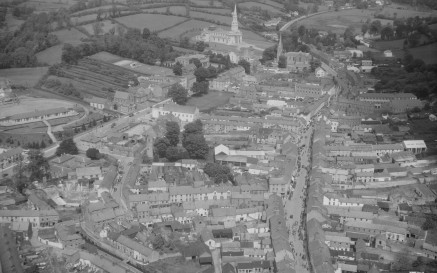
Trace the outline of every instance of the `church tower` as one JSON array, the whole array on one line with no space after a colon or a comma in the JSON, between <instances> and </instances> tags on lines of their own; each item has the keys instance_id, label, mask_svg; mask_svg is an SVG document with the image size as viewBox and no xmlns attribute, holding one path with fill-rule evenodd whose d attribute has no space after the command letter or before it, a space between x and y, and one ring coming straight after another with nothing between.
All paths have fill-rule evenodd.
<instances>
[{"instance_id":1,"label":"church tower","mask_svg":"<svg viewBox=\"0 0 437 273\"><path fill-rule=\"evenodd\" d=\"M237 32L239 31L238 26L238 17L237 12L236 5L235 3L234 11L232 15L233 15L233 18L231 26L231 31L233 32Z\"/></svg>"},{"instance_id":2,"label":"church tower","mask_svg":"<svg viewBox=\"0 0 437 273\"><path fill-rule=\"evenodd\" d=\"M279 61L279 57L283 54L283 48L282 39L282 35L280 31L279 34L279 41L277 49L277 55L276 59L277 63Z\"/></svg>"}]
</instances>

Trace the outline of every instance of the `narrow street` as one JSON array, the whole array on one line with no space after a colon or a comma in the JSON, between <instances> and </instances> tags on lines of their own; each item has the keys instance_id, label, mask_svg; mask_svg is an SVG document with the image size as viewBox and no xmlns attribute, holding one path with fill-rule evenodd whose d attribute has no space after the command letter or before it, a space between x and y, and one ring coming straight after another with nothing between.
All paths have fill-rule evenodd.
<instances>
[{"instance_id":1,"label":"narrow street","mask_svg":"<svg viewBox=\"0 0 437 273\"><path fill-rule=\"evenodd\" d=\"M305 145L300 154L301 160L301 168L296 178L296 185L291 200L285 200L285 210L288 229L289 227L289 241L294 251L296 261L295 270L300 273L309 273L308 267L308 263L305 245L306 244L305 231L305 225L306 218L304 215L305 207L306 189L305 185L308 178L308 173L306 168L309 164L310 151L309 150L313 128L310 126L308 130L303 135L300 142L301 147Z\"/></svg>"}]
</instances>

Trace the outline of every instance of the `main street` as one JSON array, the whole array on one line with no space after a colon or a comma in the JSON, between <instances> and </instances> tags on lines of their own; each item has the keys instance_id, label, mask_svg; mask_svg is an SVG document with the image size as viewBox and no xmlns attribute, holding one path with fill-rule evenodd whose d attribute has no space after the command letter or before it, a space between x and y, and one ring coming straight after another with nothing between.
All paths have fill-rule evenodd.
<instances>
[{"instance_id":1,"label":"main street","mask_svg":"<svg viewBox=\"0 0 437 273\"><path fill-rule=\"evenodd\" d=\"M289 229L289 241L294 251L296 262L295 271L301 273L309 273L308 267L308 263L305 245L306 244L305 233L305 227L306 217L304 217L306 193L306 182L308 178L308 173L306 167L309 166L311 153L310 148L311 137L313 130L312 124L310 124L307 130L303 134L300 140L300 147L304 147L300 151L300 165L301 167L296 177L296 185L291 198L285 201L285 208L284 206L287 221L287 225Z\"/></svg>"}]
</instances>

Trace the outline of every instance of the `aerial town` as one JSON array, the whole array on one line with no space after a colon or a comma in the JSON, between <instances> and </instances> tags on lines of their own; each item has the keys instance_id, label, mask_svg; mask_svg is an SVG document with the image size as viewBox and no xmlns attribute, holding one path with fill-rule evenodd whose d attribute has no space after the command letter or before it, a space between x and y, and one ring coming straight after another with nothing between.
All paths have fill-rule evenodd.
<instances>
[{"instance_id":1,"label":"aerial town","mask_svg":"<svg viewBox=\"0 0 437 273\"><path fill-rule=\"evenodd\" d=\"M1 0L0 8L0 273L376 273L437 272L437 0L167 0Z\"/></svg>"}]
</instances>

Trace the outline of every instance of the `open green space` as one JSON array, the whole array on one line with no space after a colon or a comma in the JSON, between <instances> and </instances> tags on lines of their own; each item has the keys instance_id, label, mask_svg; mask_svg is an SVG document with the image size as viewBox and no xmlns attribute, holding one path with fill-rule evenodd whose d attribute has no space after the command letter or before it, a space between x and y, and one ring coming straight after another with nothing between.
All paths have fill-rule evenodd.
<instances>
[{"instance_id":1,"label":"open green space","mask_svg":"<svg viewBox=\"0 0 437 273\"><path fill-rule=\"evenodd\" d=\"M427 45L409 49L409 51L413 56L413 57L417 59L421 59L427 64L436 64L437 62L437 43L434 43Z\"/></svg>"},{"instance_id":2,"label":"open green space","mask_svg":"<svg viewBox=\"0 0 437 273\"><path fill-rule=\"evenodd\" d=\"M52 65L57 63L61 63L62 52L63 44L59 44L61 45L56 45L52 47L46 49L42 51L37 53L36 56L37 60L41 63L46 63L44 64Z\"/></svg>"},{"instance_id":3,"label":"open green space","mask_svg":"<svg viewBox=\"0 0 437 273\"><path fill-rule=\"evenodd\" d=\"M172 6L168 9L170 12L170 13L178 15L186 15L186 8L183 6ZM167 7L159 7L161 8L156 8L142 9L143 11L147 13L151 13L155 11L161 13L165 13L167 10Z\"/></svg>"},{"instance_id":4,"label":"open green space","mask_svg":"<svg viewBox=\"0 0 437 273\"><path fill-rule=\"evenodd\" d=\"M215 91L209 91L208 94L204 95L200 97L190 97L186 105L195 106L201 111L209 111L214 109L220 106L222 106L228 103L230 98L234 95L233 94L229 92Z\"/></svg>"},{"instance_id":5,"label":"open green space","mask_svg":"<svg viewBox=\"0 0 437 273\"><path fill-rule=\"evenodd\" d=\"M76 45L82 43L81 40L82 38L86 38L86 35L85 35L76 29L72 28L70 30L66 29L53 32L51 33L54 34L57 36L61 43L68 43L74 45Z\"/></svg>"},{"instance_id":6,"label":"open green space","mask_svg":"<svg viewBox=\"0 0 437 273\"><path fill-rule=\"evenodd\" d=\"M211 6L211 1L209 0L191 0L189 1L197 5L204 6ZM223 5L220 1L216 0L215 0L212 2L214 7L222 7Z\"/></svg>"},{"instance_id":7,"label":"open green space","mask_svg":"<svg viewBox=\"0 0 437 273\"><path fill-rule=\"evenodd\" d=\"M177 25L171 28L166 30L159 33L159 36L163 38L173 38L178 40L180 35L185 32L187 31L194 30L199 31L195 34L199 34L202 29L204 28L212 25L211 23L197 20L191 20ZM193 36L195 35L190 35Z\"/></svg>"},{"instance_id":8,"label":"open green space","mask_svg":"<svg viewBox=\"0 0 437 273\"><path fill-rule=\"evenodd\" d=\"M174 16L167 15L153 14L138 14L117 18L116 21L130 28L136 28L140 29L147 28L151 31L158 31L169 27L181 22L185 20L186 18Z\"/></svg>"},{"instance_id":9,"label":"open green space","mask_svg":"<svg viewBox=\"0 0 437 273\"><path fill-rule=\"evenodd\" d=\"M258 7L262 9L266 10L270 12L278 13L282 13L280 10L280 8L276 8L270 5L268 5L258 2L243 2L245 3L240 3L239 6L244 8L249 9L253 7Z\"/></svg>"},{"instance_id":10,"label":"open green space","mask_svg":"<svg viewBox=\"0 0 437 273\"><path fill-rule=\"evenodd\" d=\"M342 35L347 27L351 27L355 28L355 32L357 33L361 32L361 27L369 18L371 21L376 20L373 16L374 11L368 10L351 9L349 10L342 10L335 12L329 12L309 17L302 20L296 23L296 27L303 25L308 29L313 28L321 30L331 31ZM382 25L386 25L388 23L392 23L392 20L377 19L381 21Z\"/></svg>"},{"instance_id":11,"label":"open green space","mask_svg":"<svg viewBox=\"0 0 437 273\"><path fill-rule=\"evenodd\" d=\"M74 4L75 4L76 1L66 0L29 0L25 2L20 4L19 6L33 7L34 8L36 12L45 12L56 11L60 9L61 8L65 8L67 9Z\"/></svg>"},{"instance_id":12,"label":"open green space","mask_svg":"<svg viewBox=\"0 0 437 273\"><path fill-rule=\"evenodd\" d=\"M44 109L45 110L54 108L65 107L67 108L75 106L71 102L53 99L40 98L26 97L20 97L19 104L13 103L15 104L6 104L1 106L0 117L1 118L13 115L18 114L40 110Z\"/></svg>"},{"instance_id":13,"label":"open green space","mask_svg":"<svg viewBox=\"0 0 437 273\"><path fill-rule=\"evenodd\" d=\"M190 14L191 17L196 19L200 19L213 20L214 22L218 22L225 25L230 25L232 21L232 18L229 16L225 16L213 14L204 13L195 11L191 11Z\"/></svg>"},{"instance_id":14,"label":"open green space","mask_svg":"<svg viewBox=\"0 0 437 273\"><path fill-rule=\"evenodd\" d=\"M192 8L193 11L201 11L199 12L205 11L214 13L221 14L225 16L231 17L232 10L231 9L227 9L223 8L224 9L219 9L201 8Z\"/></svg>"},{"instance_id":15,"label":"open green space","mask_svg":"<svg viewBox=\"0 0 437 273\"><path fill-rule=\"evenodd\" d=\"M115 32L117 29L118 24L116 22L115 25L112 21L108 20L104 20L104 21L97 22L100 23L101 30L102 32L98 34L101 35L108 33L112 29L114 29ZM94 30L94 26L92 26L96 23L91 23L89 24L81 26L91 35L95 35Z\"/></svg>"},{"instance_id":16,"label":"open green space","mask_svg":"<svg viewBox=\"0 0 437 273\"><path fill-rule=\"evenodd\" d=\"M13 84L20 85L28 87L33 87L41 78L41 77L47 73L48 67L35 67L31 68L16 68L4 69L0 69L0 77L9 79Z\"/></svg>"}]
</instances>

